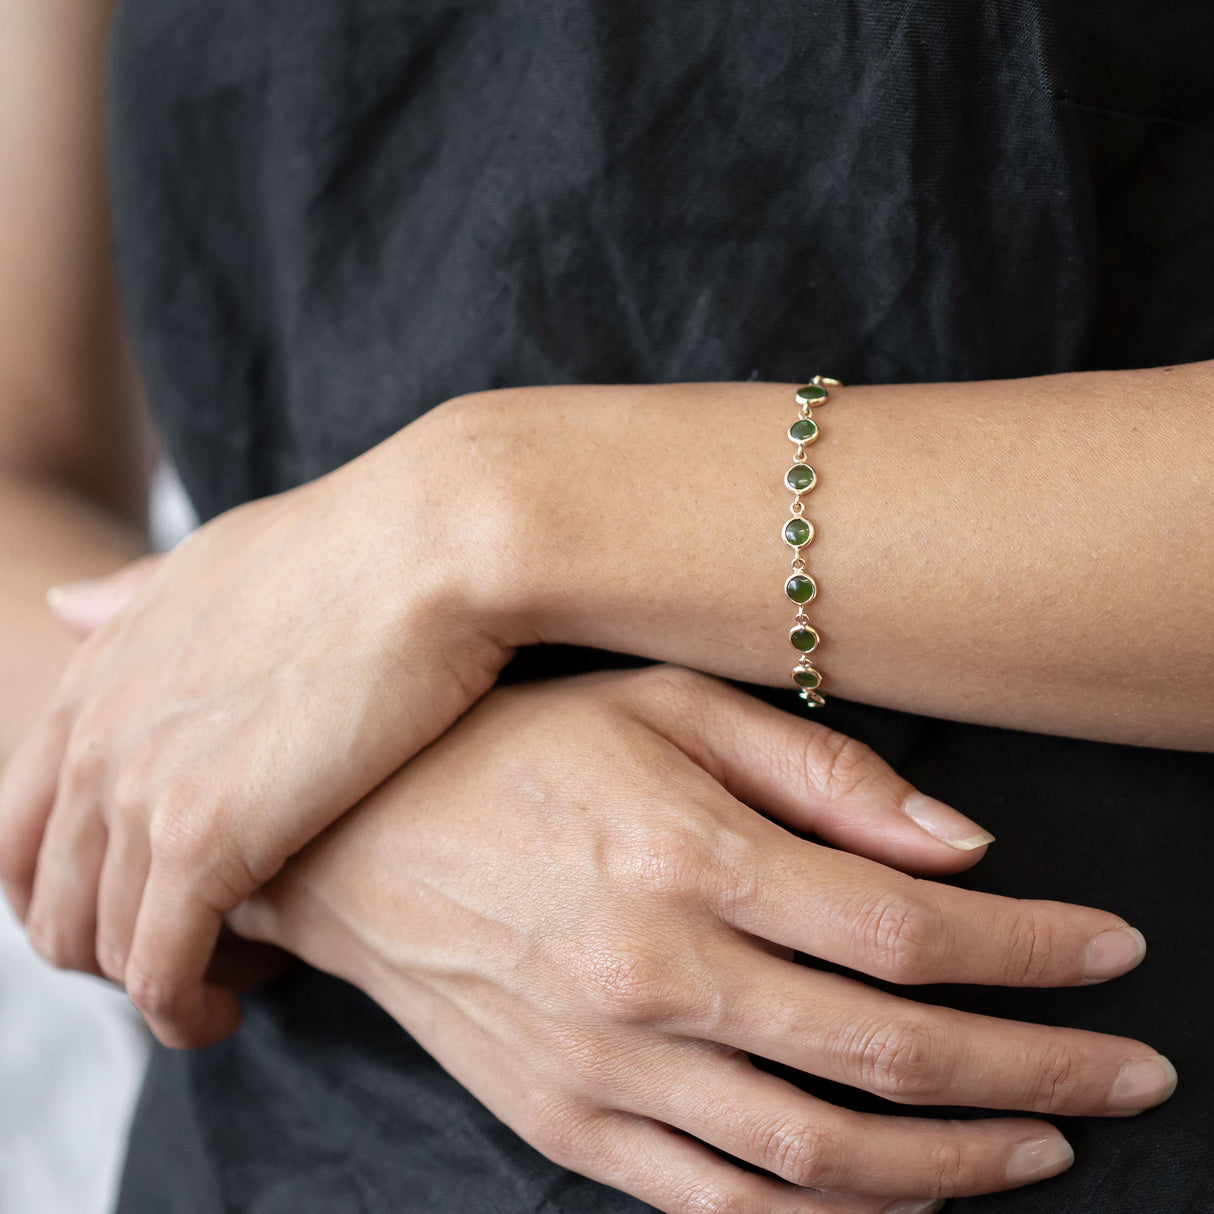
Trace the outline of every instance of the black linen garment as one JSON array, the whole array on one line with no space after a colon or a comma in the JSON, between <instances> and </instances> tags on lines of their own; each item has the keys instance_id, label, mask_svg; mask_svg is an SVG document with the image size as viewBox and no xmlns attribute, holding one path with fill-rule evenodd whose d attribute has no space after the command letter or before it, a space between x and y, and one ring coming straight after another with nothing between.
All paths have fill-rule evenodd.
<instances>
[{"instance_id":1,"label":"black linen garment","mask_svg":"<svg viewBox=\"0 0 1214 1214\"><path fill-rule=\"evenodd\" d=\"M765 379L791 382L819 370L853 383L984 379L1214 358L1214 7L1206 0L987 0L763 0L119 0L109 67L109 149L118 267L142 367L175 458L202 516L315 477L347 461L441 401L467 391L517 385ZM988 826L1000 840L964 884L1001 893L1112 908L1147 933L1151 953L1136 974L1104 986L1060 991L935 988L916 996L1004 1016L1142 1037L1177 1063L1182 1085L1169 1105L1135 1119L1064 1121L1079 1160L1068 1176L1018 1192L957 1201L957 1214L1167 1214L1214 1211L1214 1046L1211 1042L1212 913L1207 858L1214 849L1214 758L964 726L833 701L821 719L872 744L914 782ZM485 1111L364 996L303 968L247 999L247 1021L235 1039L189 1055L155 1052L132 1133L120 1214L630 1214L642 1204L552 1166ZM593 666L600 657L556 649L527 655L518 676ZM1149 637L1121 636L1111 602L1109 662L1149 662ZM834 1099L871 1109L880 1103L816 1083ZM1208 527L1193 559L1214 566ZM1009 449L1007 475L1032 475ZM1150 593L1127 569L1126 595Z\"/></svg>"}]
</instances>

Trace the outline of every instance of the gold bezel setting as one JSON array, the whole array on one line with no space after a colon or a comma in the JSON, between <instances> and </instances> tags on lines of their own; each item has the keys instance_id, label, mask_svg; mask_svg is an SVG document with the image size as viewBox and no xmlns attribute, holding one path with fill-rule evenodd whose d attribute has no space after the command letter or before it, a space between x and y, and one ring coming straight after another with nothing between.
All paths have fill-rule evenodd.
<instances>
[{"instance_id":1,"label":"gold bezel setting","mask_svg":"<svg viewBox=\"0 0 1214 1214\"><path fill-rule=\"evenodd\" d=\"M816 651L820 644L821 639L817 631L805 623L797 622L792 627L789 632L790 643L794 649L803 654L807 655ZM800 634L808 634L812 639L812 643L805 647L798 645L795 638Z\"/></svg>"},{"instance_id":2,"label":"gold bezel setting","mask_svg":"<svg viewBox=\"0 0 1214 1214\"><path fill-rule=\"evenodd\" d=\"M793 492L798 494L810 492L814 489L817 483L817 473L809 464L803 462L799 454L798 461L788 471L785 476L785 485ZM794 479L806 481L803 485L799 486ZM802 471L808 474L808 477L798 476Z\"/></svg>"},{"instance_id":3,"label":"gold bezel setting","mask_svg":"<svg viewBox=\"0 0 1214 1214\"><path fill-rule=\"evenodd\" d=\"M782 531L782 536L786 544L795 549L799 549L812 543L815 534L813 524L808 520L799 515L787 520ZM805 539L798 543L789 538L788 531L793 522L802 523L808 529Z\"/></svg>"},{"instance_id":4,"label":"gold bezel setting","mask_svg":"<svg viewBox=\"0 0 1214 1214\"><path fill-rule=\"evenodd\" d=\"M793 573L786 581L785 588L786 597L799 607L803 607L814 600L817 596L817 585L813 578L801 571ZM809 593L804 599L795 598L792 591L793 582L804 581L809 586Z\"/></svg>"},{"instance_id":5,"label":"gold bezel setting","mask_svg":"<svg viewBox=\"0 0 1214 1214\"><path fill-rule=\"evenodd\" d=\"M798 609L794 624L789 632L789 643L801 656L791 672L791 678L807 708L823 706L827 701L819 692L823 676L810 664L810 657L821 645L821 637L809 624L803 609L818 597L817 581L808 574L801 550L814 540L814 525L805 518L803 497L817 486L818 474L807 462L806 447L816 441L820 434L819 425L812 415L812 409L826 403L830 396L829 388L841 386L838 380L822 376L816 376L795 393L800 416L788 428L788 438L797 445L796 462L785 475L784 484L794 495L789 518L784 525L782 537L786 545L793 548L792 572L785 582L785 595ZM799 543L788 535L793 522L803 525L805 538ZM804 641L805 637L812 638L808 648L802 648L794 638Z\"/></svg>"},{"instance_id":6,"label":"gold bezel setting","mask_svg":"<svg viewBox=\"0 0 1214 1214\"><path fill-rule=\"evenodd\" d=\"M801 446L809 445L818 440L820 432L817 422L810 418L799 418L790 425L788 432L789 440ZM794 433L795 428L807 423L813 428L806 435L800 436Z\"/></svg>"}]
</instances>

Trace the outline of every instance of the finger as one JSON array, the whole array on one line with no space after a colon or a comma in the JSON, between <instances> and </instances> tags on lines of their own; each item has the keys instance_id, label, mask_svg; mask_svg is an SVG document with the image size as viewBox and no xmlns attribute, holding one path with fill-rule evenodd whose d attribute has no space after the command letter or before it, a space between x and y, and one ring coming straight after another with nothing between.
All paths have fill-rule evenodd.
<instances>
[{"instance_id":1,"label":"finger","mask_svg":"<svg viewBox=\"0 0 1214 1214\"><path fill-rule=\"evenodd\" d=\"M967 1106L1060 1115L1126 1115L1167 1100L1175 1088L1176 1074L1170 1063L1142 1042L1090 1032L1009 1021L911 1002L839 975L826 974L774 958L740 939L727 947L717 972L742 976L722 995L711 1031L713 1041L905 1104Z\"/></svg>"},{"instance_id":2,"label":"finger","mask_svg":"<svg viewBox=\"0 0 1214 1214\"><path fill-rule=\"evenodd\" d=\"M109 576L72 582L53 587L46 593L47 604L58 619L81 636L87 636L116 616L134 597L142 586L154 573L163 557L146 556L129 563Z\"/></svg>"},{"instance_id":3,"label":"finger","mask_svg":"<svg viewBox=\"0 0 1214 1214\"><path fill-rule=\"evenodd\" d=\"M0 781L0 879L9 902L19 919L25 920L33 890L36 867L43 836L56 797L60 768L72 723L67 712L48 713L38 722L10 760Z\"/></svg>"},{"instance_id":4,"label":"finger","mask_svg":"<svg viewBox=\"0 0 1214 1214\"><path fill-rule=\"evenodd\" d=\"M861 1114L833 1106L755 1068L742 1056L707 1055L705 1050L684 1045L666 1073L660 1092L642 1098L650 1115L793 1184L832 1192L937 1199L1001 1191L1050 1177L1070 1167L1074 1155L1064 1138L1047 1123L1025 1119L1000 1118L977 1121L951 1121Z\"/></svg>"},{"instance_id":5,"label":"finger","mask_svg":"<svg viewBox=\"0 0 1214 1214\"><path fill-rule=\"evenodd\" d=\"M166 865L153 863L145 886L124 975L128 995L161 1043L171 1048L194 1048L218 1041L234 1032L242 1018L239 1003L233 993L205 980L223 920L219 912L201 902L192 889Z\"/></svg>"},{"instance_id":6,"label":"finger","mask_svg":"<svg viewBox=\"0 0 1214 1214\"><path fill-rule=\"evenodd\" d=\"M31 943L39 955L56 967L100 975L95 952L98 880L107 845L107 829L91 801L60 797L50 815L37 858L35 880L25 923Z\"/></svg>"},{"instance_id":7,"label":"finger","mask_svg":"<svg viewBox=\"0 0 1214 1214\"><path fill-rule=\"evenodd\" d=\"M942 982L1034 987L1072 985L1101 981L1128 971L1139 963L1146 950L1142 935L1109 912L1056 902L1013 899L911 878L864 858L805 842L761 818L753 822L745 875L731 877L726 915L734 926L773 942L894 983ZM746 893L739 897L735 888L740 882Z\"/></svg>"},{"instance_id":8,"label":"finger","mask_svg":"<svg viewBox=\"0 0 1214 1214\"><path fill-rule=\"evenodd\" d=\"M101 972L112 981L122 984L134 934L137 917L150 865L150 852L145 828L129 828L117 814L111 825L109 841L99 879L98 894L96 955Z\"/></svg>"},{"instance_id":9,"label":"finger","mask_svg":"<svg viewBox=\"0 0 1214 1214\"><path fill-rule=\"evenodd\" d=\"M699 1214L711 1210L745 1211L749 1214L921 1214L940 1209L939 1203L916 1201L907 1203L813 1192L742 1170L696 1142L646 1118L618 1114L600 1115L592 1125L581 1130L576 1154L540 1144L544 1154L572 1170L634 1196L666 1214Z\"/></svg>"},{"instance_id":10,"label":"finger","mask_svg":"<svg viewBox=\"0 0 1214 1214\"><path fill-rule=\"evenodd\" d=\"M904 870L927 873L953 872L973 866L994 836L947 805L921 794L866 745L817 723L780 710L723 683L705 678L696 694L663 722L663 732L697 763L713 774L739 801L766 812L792 828L818 836L838 846Z\"/></svg>"}]
</instances>

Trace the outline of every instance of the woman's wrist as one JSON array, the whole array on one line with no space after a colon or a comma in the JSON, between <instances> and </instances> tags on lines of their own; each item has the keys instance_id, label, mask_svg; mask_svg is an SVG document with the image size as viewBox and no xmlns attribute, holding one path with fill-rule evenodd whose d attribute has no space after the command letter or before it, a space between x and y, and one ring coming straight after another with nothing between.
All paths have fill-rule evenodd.
<instances>
[{"instance_id":1,"label":"woman's wrist","mask_svg":"<svg viewBox=\"0 0 1214 1214\"><path fill-rule=\"evenodd\" d=\"M763 615L774 630L783 618L779 563L773 564L774 603L753 583L754 550L763 535L778 542L783 474L787 466L780 425L794 386L750 383L637 386L570 386L501 390L464 397L442 407L460 410L460 427L473 436L464 478L484 487L488 505L477 559L486 576L477 609L512 646L541 642L585 645L667 660L713 672L773 682L781 662L756 659L752 637ZM754 468L759 446L772 435L766 477Z\"/></svg>"},{"instance_id":2,"label":"woman's wrist","mask_svg":"<svg viewBox=\"0 0 1214 1214\"><path fill-rule=\"evenodd\" d=\"M1203 547L1202 521L1214 507L1214 459L1205 419L1214 363L1137 371L1081 373L982 383L837 388L813 460L823 482L814 495L815 624L824 636L820 665L842 697L944 717L1107 740L1204 749L1212 746L1209 562L1192 556ZM468 439L468 501L482 497L479 610L506 645L551 641L613 649L775 686L787 683L784 516L788 402L795 384L723 384L508 389L452 401ZM1111 618L1126 637L1154 637L1151 664L1109 661Z\"/></svg>"},{"instance_id":3,"label":"woman's wrist","mask_svg":"<svg viewBox=\"0 0 1214 1214\"><path fill-rule=\"evenodd\" d=\"M503 611L513 580L506 576L509 563L498 549L495 521L501 474L492 467L494 453L484 449L487 441L497 449L510 440L498 418L497 433L480 430L489 421L472 406L478 398L464 397L442 404L331 475L339 491L328 500L352 516L351 530L366 537L370 559L383 566L388 593L379 608L391 615L394 602L402 608L396 626L411 633L401 643L430 641L442 649L441 659L473 700L485 692L512 655L514 646L502 639L510 632Z\"/></svg>"}]
</instances>

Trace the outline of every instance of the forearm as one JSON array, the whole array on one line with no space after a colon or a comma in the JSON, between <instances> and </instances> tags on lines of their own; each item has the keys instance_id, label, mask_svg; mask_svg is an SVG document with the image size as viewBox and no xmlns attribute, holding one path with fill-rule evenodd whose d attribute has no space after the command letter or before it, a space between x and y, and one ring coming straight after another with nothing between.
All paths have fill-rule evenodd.
<instances>
[{"instance_id":1,"label":"forearm","mask_svg":"<svg viewBox=\"0 0 1214 1214\"><path fill-rule=\"evenodd\" d=\"M822 437L809 451L821 483L805 500L818 535L805 555L821 591L808 612L824 640L816 659L830 691L847 698L951 718L1122 742L1204 749L1214 746L1214 435L1210 423L1214 362L1165 369L1060 375L1019 381L842 388L821 411ZM566 642L625 651L771 685L786 685L796 655L785 640L794 611L781 590L791 554L780 534L791 496L782 481L793 451L784 433L795 414L793 387L760 383L518 390L475 397L464 419L475 465L469 474L500 509L488 583L507 643Z\"/></svg>"},{"instance_id":2,"label":"forearm","mask_svg":"<svg viewBox=\"0 0 1214 1214\"><path fill-rule=\"evenodd\" d=\"M48 611L44 596L48 588L64 581L108 573L140 552L141 536L83 498L43 482L0 474L0 688L0 766L49 697L62 669L78 643Z\"/></svg>"},{"instance_id":3,"label":"forearm","mask_svg":"<svg viewBox=\"0 0 1214 1214\"><path fill-rule=\"evenodd\" d=\"M44 591L56 582L108 571L138 551L147 505L147 472L153 445L123 335L113 272L103 153L103 58L113 0L0 0L0 336L0 765L46 699L76 642L47 612Z\"/></svg>"}]
</instances>

